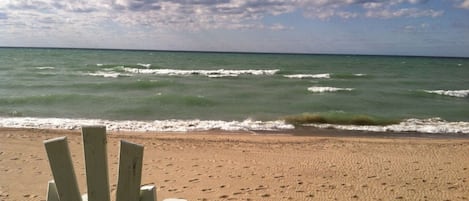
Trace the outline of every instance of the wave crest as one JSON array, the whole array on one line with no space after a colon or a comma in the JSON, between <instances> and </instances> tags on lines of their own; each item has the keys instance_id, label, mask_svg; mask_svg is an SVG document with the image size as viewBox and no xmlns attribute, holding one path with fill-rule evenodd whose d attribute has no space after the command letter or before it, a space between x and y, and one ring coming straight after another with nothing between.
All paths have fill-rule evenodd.
<instances>
[{"instance_id":1,"label":"wave crest","mask_svg":"<svg viewBox=\"0 0 469 201\"><path fill-rule=\"evenodd\" d=\"M49 66L43 66L39 67L35 67L36 69L41 70L51 70L55 69L55 67Z\"/></svg>"},{"instance_id":2,"label":"wave crest","mask_svg":"<svg viewBox=\"0 0 469 201\"><path fill-rule=\"evenodd\" d=\"M372 131L373 132L407 132L430 133L434 134L441 133L452 133L469 134L469 122L449 122L444 120L440 118L430 118L428 119L408 119L396 124L386 126L364 125L346 125L324 124L308 124L305 126L310 126L318 128L331 128L345 130Z\"/></svg>"},{"instance_id":3,"label":"wave crest","mask_svg":"<svg viewBox=\"0 0 469 201\"><path fill-rule=\"evenodd\" d=\"M307 78L324 79L328 79L332 76L328 73L323 73L325 74L298 74L284 75L284 77L289 78L303 79Z\"/></svg>"},{"instance_id":4,"label":"wave crest","mask_svg":"<svg viewBox=\"0 0 469 201\"><path fill-rule=\"evenodd\" d=\"M211 78L228 77L236 77L242 75L272 75L276 74L279 70L278 69L270 70L255 70L251 69L247 70L227 70L223 69L213 70L188 70L166 69L146 69L132 68L126 67L122 69L124 72L136 74L150 74L164 76L184 76L199 75L206 76Z\"/></svg>"},{"instance_id":5,"label":"wave crest","mask_svg":"<svg viewBox=\"0 0 469 201\"><path fill-rule=\"evenodd\" d=\"M200 131L217 130L234 131L257 130L273 131L294 129L294 125L287 124L283 121L260 121L246 120L242 121L196 120L167 120L145 121L117 121L94 119L78 119L56 118L42 118L20 117L12 117L4 118L0 117L0 127L21 128L61 129L74 130L78 129L83 125L105 125L109 131L134 131L145 132L149 131L160 132L179 132Z\"/></svg>"},{"instance_id":6,"label":"wave crest","mask_svg":"<svg viewBox=\"0 0 469 201\"><path fill-rule=\"evenodd\" d=\"M91 73L87 73L87 75L99 77L110 78L126 77L130 77L133 75L128 74L115 72L111 71L96 71L98 72Z\"/></svg>"},{"instance_id":7,"label":"wave crest","mask_svg":"<svg viewBox=\"0 0 469 201\"><path fill-rule=\"evenodd\" d=\"M351 91L355 89L351 88L344 88L330 87L326 87L312 86L314 87L310 87L309 86L308 91L315 93L333 92L342 91Z\"/></svg>"},{"instance_id":8,"label":"wave crest","mask_svg":"<svg viewBox=\"0 0 469 201\"><path fill-rule=\"evenodd\" d=\"M443 95L447 96L458 97L462 98L467 97L469 96L469 90L424 90L425 92L433 94Z\"/></svg>"}]
</instances>

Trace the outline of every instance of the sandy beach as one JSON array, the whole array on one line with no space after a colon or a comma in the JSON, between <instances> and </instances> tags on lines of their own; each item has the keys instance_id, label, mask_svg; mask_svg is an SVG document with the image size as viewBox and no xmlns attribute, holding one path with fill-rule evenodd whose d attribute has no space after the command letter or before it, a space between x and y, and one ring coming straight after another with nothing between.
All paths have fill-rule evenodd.
<instances>
[{"instance_id":1,"label":"sandy beach","mask_svg":"<svg viewBox=\"0 0 469 201\"><path fill-rule=\"evenodd\" d=\"M382 137L374 135L357 135L347 138L347 132L337 131L341 135L303 135L299 136L277 133L237 133L212 131L208 132L174 133L148 133L108 132L108 160L112 193L115 193L119 140L123 139L140 144L145 145L142 184L154 183L157 187L158 200L173 197L185 198L189 200L469 200L469 139L455 138L413 137L400 137L393 135ZM81 131L0 128L0 201L45 200L47 182L52 179L51 173L43 144L43 140L67 135L81 192L86 192Z\"/></svg>"}]
</instances>

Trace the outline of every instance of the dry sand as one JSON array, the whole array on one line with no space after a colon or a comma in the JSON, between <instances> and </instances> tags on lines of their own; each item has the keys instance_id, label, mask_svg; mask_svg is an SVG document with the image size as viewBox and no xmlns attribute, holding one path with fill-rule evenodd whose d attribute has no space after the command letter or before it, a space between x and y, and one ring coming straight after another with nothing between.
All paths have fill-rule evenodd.
<instances>
[{"instance_id":1,"label":"dry sand","mask_svg":"<svg viewBox=\"0 0 469 201\"><path fill-rule=\"evenodd\" d=\"M145 147L142 184L154 183L157 187L158 200L171 197L180 197L192 200L469 200L469 139L413 137L393 137L359 136L351 137L329 136L298 136L284 135L211 132L207 133L164 134L150 133L129 133L115 132L108 135L108 152L111 186L114 192L116 179L119 140L123 139L144 145ZM79 131L73 131L1 128L0 133L0 200L4 201L45 200L47 183L52 177L42 140L67 135L81 192L86 192L84 173L82 141Z\"/></svg>"}]
</instances>

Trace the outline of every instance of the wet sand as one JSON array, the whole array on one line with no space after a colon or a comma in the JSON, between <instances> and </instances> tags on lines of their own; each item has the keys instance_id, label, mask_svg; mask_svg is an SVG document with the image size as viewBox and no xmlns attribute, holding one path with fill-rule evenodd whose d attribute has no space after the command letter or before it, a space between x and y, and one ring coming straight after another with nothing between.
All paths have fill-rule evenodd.
<instances>
[{"instance_id":1,"label":"wet sand","mask_svg":"<svg viewBox=\"0 0 469 201\"><path fill-rule=\"evenodd\" d=\"M409 137L401 137L396 135L357 133L341 131L329 131L313 130L296 133L239 133L225 132L151 133L110 132L108 136L108 159L111 188L114 194L116 181L119 140L123 139L145 146L143 166L142 184L154 183L157 187L158 200L173 197L185 198L189 200L469 200L469 139L452 137L448 138L420 135ZM81 133L78 131L0 128L0 201L25 200L45 200L47 182L52 179L51 173L43 144L43 140L67 135L81 192L86 193Z\"/></svg>"}]
</instances>

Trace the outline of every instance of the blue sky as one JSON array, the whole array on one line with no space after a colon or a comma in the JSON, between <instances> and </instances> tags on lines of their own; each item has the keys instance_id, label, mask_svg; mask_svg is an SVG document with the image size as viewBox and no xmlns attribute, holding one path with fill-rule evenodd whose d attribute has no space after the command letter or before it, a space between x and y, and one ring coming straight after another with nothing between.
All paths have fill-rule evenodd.
<instances>
[{"instance_id":1,"label":"blue sky","mask_svg":"<svg viewBox=\"0 0 469 201\"><path fill-rule=\"evenodd\" d=\"M339 0L157 0L16 0L1 0L0 5L0 46L19 46L142 49L175 50L228 51L267 52L368 54L447 56L456 56L469 57L469 0Z\"/></svg>"}]
</instances>

